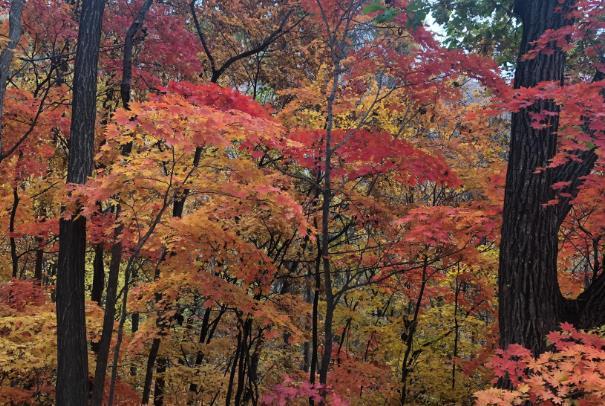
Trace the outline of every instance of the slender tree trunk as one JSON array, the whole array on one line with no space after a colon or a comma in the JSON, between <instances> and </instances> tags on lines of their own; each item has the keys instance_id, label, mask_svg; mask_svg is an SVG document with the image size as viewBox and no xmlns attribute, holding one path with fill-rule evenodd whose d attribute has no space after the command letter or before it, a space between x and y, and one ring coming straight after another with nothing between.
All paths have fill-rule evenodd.
<instances>
[{"instance_id":1,"label":"slender tree trunk","mask_svg":"<svg viewBox=\"0 0 605 406\"><path fill-rule=\"evenodd\" d=\"M235 405L240 405L243 392L244 392L245 386L246 369L248 365L249 353L250 346L249 345L249 340L251 335L252 323L252 318L247 318L244 324L243 329L243 336L241 341L242 343L240 350L238 366L238 374L237 387L235 397Z\"/></svg>"},{"instance_id":2,"label":"slender tree trunk","mask_svg":"<svg viewBox=\"0 0 605 406\"><path fill-rule=\"evenodd\" d=\"M19 274L19 259L17 251L16 240L13 234L15 231L15 227L16 215L20 199L18 192L18 186L16 185L12 187L13 193L13 202L11 208L9 222L9 231L10 235L9 239L12 269L12 277L17 278Z\"/></svg>"},{"instance_id":3,"label":"slender tree trunk","mask_svg":"<svg viewBox=\"0 0 605 406\"><path fill-rule=\"evenodd\" d=\"M34 277L40 285L42 284L43 278L44 254L43 247L42 249L43 243L43 239L40 237L36 237L36 242L38 246L36 250L36 254L34 272Z\"/></svg>"},{"instance_id":4,"label":"slender tree trunk","mask_svg":"<svg viewBox=\"0 0 605 406\"><path fill-rule=\"evenodd\" d=\"M231 366L229 381L227 391L225 405L230 406L233 390L235 375L241 349L242 341L242 335L240 330L237 336L237 344L236 349Z\"/></svg>"},{"instance_id":5,"label":"slender tree trunk","mask_svg":"<svg viewBox=\"0 0 605 406\"><path fill-rule=\"evenodd\" d=\"M125 38L123 56L123 61L122 78L120 88L122 103L124 108L128 110L131 94L132 72L132 61L135 35L139 32L144 22L146 15L150 8L153 0L145 0L145 1L139 10L134 20L128 29Z\"/></svg>"},{"instance_id":6,"label":"slender tree trunk","mask_svg":"<svg viewBox=\"0 0 605 406\"><path fill-rule=\"evenodd\" d=\"M317 246L317 256L315 265L314 280L314 292L312 308L312 330L310 374L309 382L313 385L316 381L316 374L318 363L319 332L319 299L321 292L321 277L320 273L321 265L321 248L319 240ZM310 398L310 405L314 405L314 401Z\"/></svg>"},{"instance_id":7,"label":"slender tree trunk","mask_svg":"<svg viewBox=\"0 0 605 406\"><path fill-rule=\"evenodd\" d=\"M458 356L458 352L460 333L460 329L458 316L459 304L459 297L462 287L462 282L459 281L457 276L455 281L454 316L454 339L452 357L452 370L451 387L453 391L456 386L456 359Z\"/></svg>"},{"instance_id":8,"label":"slender tree trunk","mask_svg":"<svg viewBox=\"0 0 605 406\"><path fill-rule=\"evenodd\" d=\"M0 158L3 154L3 144L2 131L3 123L2 119L4 110L4 103L6 90L11 71L10 69L16 47L20 39L22 30L22 23L21 19L23 8L25 4L25 0L11 0L9 14L9 23L8 42L6 46L0 54Z\"/></svg>"},{"instance_id":9,"label":"slender tree trunk","mask_svg":"<svg viewBox=\"0 0 605 406\"><path fill-rule=\"evenodd\" d=\"M97 302L98 306L102 306L102 296L105 282L104 259L104 247L102 243L97 243L94 248L93 271L93 280L91 290L91 300Z\"/></svg>"},{"instance_id":10,"label":"slender tree trunk","mask_svg":"<svg viewBox=\"0 0 605 406\"><path fill-rule=\"evenodd\" d=\"M326 385L332 350L333 336L332 326L333 322L333 313L336 305L332 287L331 263L329 253L329 247L330 237L329 233L330 209L332 198L331 173L331 160L333 152L332 147L332 133L334 125L334 115L333 110L340 77L340 56L335 55L331 90L327 98L325 142L323 184L322 197L323 195L322 210L321 239L321 248L324 291L326 303L326 314L324 320L324 350L321 361L320 370L320 383ZM334 43L332 47L338 47ZM332 50L338 53L340 50Z\"/></svg>"},{"instance_id":11,"label":"slender tree trunk","mask_svg":"<svg viewBox=\"0 0 605 406\"><path fill-rule=\"evenodd\" d=\"M161 342L159 338L154 338L151 345L146 368L146 372L143 391L142 398L142 403L146 405L149 401L153 377L153 373L155 366L155 361L157 357L159 350Z\"/></svg>"},{"instance_id":12,"label":"slender tree trunk","mask_svg":"<svg viewBox=\"0 0 605 406\"><path fill-rule=\"evenodd\" d=\"M95 373L93 384L92 406L101 406L103 398L106 375L111 341L115 319L116 309L118 280L122 253L122 245L120 241L115 241L111 250L111 260L107 284L107 290L105 304L105 309L101 339L97 347L97 357ZM118 228L115 233L115 237L118 238L122 231Z\"/></svg>"},{"instance_id":13,"label":"slender tree trunk","mask_svg":"<svg viewBox=\"0 0 605 406\"><path fill-rule=\"evenodd\" d=\"M86 218L76 215L70 219L60 220L59 251L56 292L57 318L57 371L56 394L57 404L81 406L87 404L88 392L87 342L84 307L85 293L84 284L86 240ZM80 20L75 63L73 86L72 117L69 146L69 156L67 176L67 183L84 184L91 173L93 165L94 132L96 116L97 70L103 13L105 4L104 0L89 0L83 2Z\"/></svg>"},{"instance_id":14,"label":"slender tree trunk","mask_svg":"<svg viewBox=\"0 0 605 406\"><path fill-rule=\"evenodd\" d=\"M417 328L419 313L424 295L426 284L428 280L427 275L428 263L425 257L422 272L422 277L420 289L417 300L415 304L413 317L410 325L405 333L405 336L401 335L405 340L406 348L402 364L402 387L401 391L400 404L403 405L406 403L407 393L407 388L408 380L411 370L410 362L412 353L415 333Z\"/></svg>"}]
</instances>

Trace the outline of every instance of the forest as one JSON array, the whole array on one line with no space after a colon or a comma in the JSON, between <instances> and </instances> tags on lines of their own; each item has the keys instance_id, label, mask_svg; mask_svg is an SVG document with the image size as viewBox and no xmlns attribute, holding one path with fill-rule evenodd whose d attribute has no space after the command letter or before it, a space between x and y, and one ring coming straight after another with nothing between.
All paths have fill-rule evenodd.
<instances>
[{"instance_id":1,"label":"forest","mask_svg":"<svg viewBox=\"0 0 605 406\"><path fill-rule=\"evenodd\" d=\"M605 405L605 0L0 0L0 405L152 405L371 405Z\"/></svg>"}]
</instances>

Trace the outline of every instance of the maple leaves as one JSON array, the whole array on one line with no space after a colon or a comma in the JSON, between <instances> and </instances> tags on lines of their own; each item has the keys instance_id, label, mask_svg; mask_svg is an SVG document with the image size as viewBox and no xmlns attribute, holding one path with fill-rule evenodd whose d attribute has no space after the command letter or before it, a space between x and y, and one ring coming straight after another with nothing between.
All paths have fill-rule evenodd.
<instances>
[{"instance_id":1,"label":"maple leaves","mask_svg":"<svg viewBox=\"0 0 605 406\"><path fill-rule=\"evenodd\" d=\"M575 399L584 404L599 404L605 394L605 377L603 373L603 362L605 362L605 340L598 335L585 333L577 330L567 323L562 323L560 331L553 331L548 336L548 340L554 348L554 352L546 352L534 358L529 350L515 344L504 350L496 350L496 356L490 361L496 378L509 378L515 389L511 391L491 389L476 393L478 405L507 404L520 404L527 400L540 403L559 404Z\"/></svg>"},{"instance_id":2,"label":"maple leaves","mask_svg":"<svg viewBox=\"0 0 605 406\"><path fill-rule=\"evenodd\" d=\"M317 384L312 384L308 382L297 382L288 376L286 376L282 383L275 385L269 392L265 394L261 400L261 405L267 405L284 406L290 404L298 399L302 400L311 399L318 402L325 401L327 405L336 406L345 406L350 403L344 401L337 395L323 385Z\"/></svg>"},{"instance_id":3,"label":"maple leaves","mask_svg":"<svg viewBox=\"0 0 605 406\"><path fill-rule=\"evenodd\" d=\"M495 276L507 124L503 111L518 111L551 100L560 108L561 153L545 171L575 161L578 150L591 150L603 144L602 81L586 82L587 75L574 75L569 85L547 82L512 92L495 65L484 57L442 47L407 9L408 3L356 0L153 3L133 42L133 100L126 109L117 108L124 34L143 2L115 1L108 5L102 38L95 170L86 185L62 187L69 140L69 89L62 84L70 74L78 6L60 2L31 0L24 11L25 29L3 118L3 147L19 144L1 164L3 206L0 272L7 276L12 242L21 279L36 275L36 282L16 279L0 285L0 402L26 402L28 397L52 403L55 362L52 291L59 217L76 214L88 217L87 243L106 250L95 266L109 264L110 249L119 243L125 253L115 269L117 294L131 289L122 311L123 346L117 356L116 402L139 403L140 388L162 381L164 403L234 401L277 405L312 401L330 404L380 404L398 401L403 393L410 402L455 403L486 384L484 361L494 344ZM478 403L555 402L581 397L589 403L603 394L602 339L564 326L549 336L555 351L536 358L518 345L497 353L489 367L499 376L508 375L516 386L513 391L490 389L476 393ZM596 172L586 178L562 233L560 260L571 269L559 278L570 296L577 294L584 280L574 267L587 264L595 277L602 273L602 177ZM593 41L583 28L601 35L598 1L583 0L573 13L579 23L568 29L546 33L525 58L534 58L554 45L568 49ZM100 322L111 303L87 304L89 340L98 343ZM531 115L534 128L547 128L556 112L541 111ZM572 198L570 181L556 181L552 193L559 199ZM152 342L161 339L160 362L148 356ZM326 353L326 386L314 382ZM597 66L593 46L582 72ZM87 269L93 259L89 248Z\"/></svg>"}]
</instances>

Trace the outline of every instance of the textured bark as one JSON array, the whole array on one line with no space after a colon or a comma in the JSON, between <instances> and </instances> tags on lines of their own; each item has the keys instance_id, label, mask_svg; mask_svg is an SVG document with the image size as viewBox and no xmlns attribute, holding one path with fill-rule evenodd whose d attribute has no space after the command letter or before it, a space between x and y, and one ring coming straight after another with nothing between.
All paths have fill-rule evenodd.
<instances>
[{"instance_id":1,"label":"textured bark","mask_svg":"<svg viewBox=\"0 0 605 406\"><path fill-rule=\"evenodd\" d=\"M12 0L9 13L9 23L8 42L6 46L0 54L0 157L3 151L2 134L2 118L4 110L4 100L9 77L10 77L10 68L13 58L14 52L21 36L22 28L21 18L25 0Z\"/></svg>"},{"instance_id":2,"label":"textured bark","mask_svg":"<svg viewBox=\"0 0 605 406\"><path fill-rule=\"evenodd\" d=\"M88 377L87 348L84 301L84 274L86 239L86 221L83 216L72 220L60 220L60 244L67 249L60 249L58 262L56 292L57 318L57 351L58 361L56 391L57 404L64 405L85 405L88 395Z\"/></svg>"},{"instance_id":3,"label":"textured bark","mask_svg":"<svg viewBox=\"0 0 605 406\"><path fill-rule=\"evenodd\" d=\"M575 301L564 300L558 285L557 274L558 234L560 226L570 209L570 202L577 193L583 177L590 173L596 160L594 151L577 151L578 160L558 168L535 172L538 168L546 167L557 152L558 115L552 115L549 127L542 129L532 128L530 114L534 112L547 111L558 112L558 106L547 100L512 114L510 150L506 182L501 238L499 272L499 311L500 345L506 347L513 343L521 344L537 354L546 350L546 334L555 329L564 321L572 322L580 327L591 327L598 320L603 320L605 279L599 278ZM559 2L555 0L523 1L519 0L515 2L515 11L523 24L523 32L514 84L515 88L532 87L542 81L556 81L564 83L565 55L559 48L550 53L542 53L534 59L524 60L520 57L531 48L531 43L540 37L547 29L556 29L568 24L560 10L570 10L574 1ZM571 182L570 197L556 205L544 206L546 202L554 198L552 184L561 181Z\"/></svg>"},{"instance_id":4,"label":"textured bark","mask_svg":"<svg viewBox=\"0 0 605 406\"><path fill-rule=\"evenodd\" d=\"M84 291L86 236L86 218L79 216L60 221L59 252L56 289L57 324L57 356L58 360L56 390L56 400L58 405L83 405L87 403L88 393L88 378L87 345L84 304ZM102 20L105 3L103 0L89 0L83 2L78 35L73 86L72 115L67 181L71 183L84 184L91 172L93 164L94 133L96 114L96 98L97 70Z\"/></svg>"}]
</instances>

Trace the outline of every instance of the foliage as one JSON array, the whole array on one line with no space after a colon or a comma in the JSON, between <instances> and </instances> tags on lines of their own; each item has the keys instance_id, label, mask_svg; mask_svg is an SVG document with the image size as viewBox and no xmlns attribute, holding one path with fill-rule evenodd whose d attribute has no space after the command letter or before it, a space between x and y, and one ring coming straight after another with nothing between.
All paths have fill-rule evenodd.
<instances>
[{"instance_id":1,"label":"foliage","mask_svg":"<svg viewBox=\"0 0 605 406\"><path fill-rule=\"evenodd\" d=\"M496 377L510 379L515 390L490 389L476 393L479 405L501 404L521 404L526 401L543 404L570 404L576 402L583 404L600 404L605 394L605 377L602 372L605 359L605 340L598 335L581 332L569 324L563 323L560 331L555 331L549 334L549 341L553 347L553 351L546 352L535 357L526 349L518 345L511 345L505 350L498 350L490 365Z\"/></svg>"},{"instance_id":2,"label":"foliage","mask_svg":"<svg viewBox=\"0 0 605 406\"><path fill-rule=\"evenodd\" d=\"M510 113L552 99L558 104L562 142L547 171L574 160L578 152L603 147L603 80L586 81L596 66L603 26L598 1L583 0L574 15L576 24L563 31L546 33L525 58L535 58L555 44L574 54L569 83L539 83L535 87L513 90L498 66L511 62L518 35L507 5L481 2L333 0L153 2L133 38L132 81L125 89L124 41L144 1L107 0L101 43L93 172L85 186L66 184L74 55L78 30L79 2L29 0L23 14L23 30L4 101L0 142L0 404L54 404L56 370L54 288L57 275L59 220L76 215L87 219L85 285L91 383L104 325L110 333L110 354L103 393L106 404L114 386L114 404L140 404L146 391L154 404L307 404L310 400L336 405L400 404L467 404L475 396L480 404L509 404L526 400L555 403L581 399L589 404L603 396L603 339L567 326L549 336L554 351L534 357L518 345L497 351L496 296L499 234ZM595 170L586 178L560 231L559 282L567 297L576 297L603 272L604 231L602 151ZM429 13L448 30L444 47L422 23ZM570 197L568 183L558 182L546 207ZM493 374L511 379L514 390L488 388ZM535 128L548 125L552 111L532 115ZM0 46L7 30L4 18L0 22ZM92 291L100 288L101 297L93 300ZM9 3L0 2L2 16ZM123 90L133 99L125 104Z\"/></svg>"}]
</instances>

